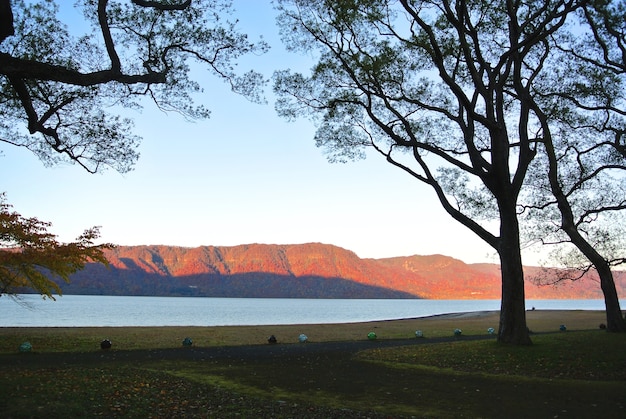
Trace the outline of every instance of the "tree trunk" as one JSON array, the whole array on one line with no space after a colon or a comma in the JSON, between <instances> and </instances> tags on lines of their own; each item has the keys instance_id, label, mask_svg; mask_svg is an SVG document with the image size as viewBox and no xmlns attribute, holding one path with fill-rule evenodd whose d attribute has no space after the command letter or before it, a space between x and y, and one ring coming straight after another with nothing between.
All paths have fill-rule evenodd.
<instances>
[{"instance_id":1,"label":"tree trunk","mask_svg":"<svg viewBox=\"0 0 626 419\"><path fill-rule=\"evenodd\" d=\"M598 272L600 278L601 288L603 292L606 310L607 327L607 331L612 332L626 332L626 322L622 316L622 313L619 300L612 273L608 264L604 263L600 268L598 264L594 264Z\"/></svg>"},{"instance_id":2,"label":"tree trunk","mask_svg":"<svg viewBox=\"0 0 626 419\"><path fill-rule=\"evenodd\" d=\"M573 244L577 247L596 269L600 278L601 288L604 296L607 322L607 330L614 332L626 332L626 322L622 316L619 300L610 266L606 259L590 244L580 232L575 222L572 208L561 186L558 176L558 162L551 137L550 135L545 135L544 142L549 161L549 180L554 197L556 198L558 207L561 213L561 227L568 236ZM546 129L546 133L550 132Z\"/></svg>"},{"instance_id":3,"label":"tree trunk","mask_svg":"<svg viewBox=\"0 0 626 419\"><path fill-rule=\"evenodd\" d=\"M524 277L519 238L519 226L513 205L508 211L501 211L500 244L498 250L501 266L501 274L502 290L498 342L507 344L520 345L532 345L526 321L525 298Z\"/></svg>"},{"instance_id":4,"label":"tree trunk","mask_svg":"<svg viewBox=\"0 0 626 419\"><path fill-rule=\"evenodd\" d=\"M611 269L608 263L579 233L575 228L572 223L564 223L566 226L565 230L572 242L585 256L595 267L600 279L600 283L604 298L605 304L607 325L607 331L614 332L626 332L626 322L622 316L619 299Z\"/></svg>"},{"instance_id":5,"label":"tree trunk","mask_svg":"<svg viewBox=\"0 0 626 419\"><path fill-rule=\"evenodd\" d=\"M574 223L574 219L571 207L559 188L556 187L559 185L553 185L554 194L557 199L558 205L562 215L562 227L572 242L594 266L599 276L605 303L607 324L607 330L611 332L626 332L626 322L622 316L619 300L614 280L610 266L606 259L581 235Z\"/></svg>"}]
</instances>

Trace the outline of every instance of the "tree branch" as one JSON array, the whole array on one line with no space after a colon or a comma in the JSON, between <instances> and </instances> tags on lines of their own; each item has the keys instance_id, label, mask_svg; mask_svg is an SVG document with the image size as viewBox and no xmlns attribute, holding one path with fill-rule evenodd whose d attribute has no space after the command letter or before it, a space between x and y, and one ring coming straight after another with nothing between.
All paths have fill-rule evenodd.
<instances>
[{"instance_id":1,"label":"tree branch","mask_svg":"<svg viewBox=\"0 0 626 419\"><path fill-rule=\"evenodd\" d=\"M160 84L166 81L165 74L160 72L151 72L147 74L141 74L129 75L121 73L119 70L111 69L88 73L82 73L78 71L72 70L66 67L37 61L15 58L5 53L0 53L0 73L9 77L18 77L22 79L30 79L59 82L79 86L91 86L114 81L127 84L147 83L145 84Z\"/></svg>"},{"instance_id":2,"label":"tree branch","mask_svg":"<svg viewBox=\"0 0 626 419\"><path fill-rule=\"evenodd\" d=\"M187 0L182 3L178 4L164 4L158 1L140 0L132 0L132 3L138 6L152 8L164 11L180 10L184 10L191 5L191 0Z\"/></svg>"},{"instance_id":3,"label":"tree branch","mask_svg":"<svg viewBox=\"0 0 626 419\"><path fill-rule=\"evenodd\" d=\"M97 11L98 17L99 26L100 26L104 41L107 52L111 61L111 68L113 71L120 72L121 68L121 62L114 45L110 29L108 22L106 10L108 0L99 0Z\"/></svg>"}]
</instances>

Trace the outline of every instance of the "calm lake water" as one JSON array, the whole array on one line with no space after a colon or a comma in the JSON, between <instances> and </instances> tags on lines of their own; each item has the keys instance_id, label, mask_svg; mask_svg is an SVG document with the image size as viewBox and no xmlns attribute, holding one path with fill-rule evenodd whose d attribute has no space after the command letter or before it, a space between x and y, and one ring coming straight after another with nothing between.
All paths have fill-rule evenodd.
<instances>
[{"instance_id":1,"label":"calm lake water","mask_svg":"<svg viewBox=\"0 0 626 419\"><path fill-rule=\"evenodd\" d=\"M39 295L21 295L18 302L6 296L0 297L0 327L51 327L156 326L202 326L340 323L422 317L440 314L499 310L499 300L346 299L282 299L226 298L158 297L66 295L53 300L43 300ZM561 309L604 310L603 300L528 300L526 304L528 309L556 310Z\"/></svg>"}]
</instances>

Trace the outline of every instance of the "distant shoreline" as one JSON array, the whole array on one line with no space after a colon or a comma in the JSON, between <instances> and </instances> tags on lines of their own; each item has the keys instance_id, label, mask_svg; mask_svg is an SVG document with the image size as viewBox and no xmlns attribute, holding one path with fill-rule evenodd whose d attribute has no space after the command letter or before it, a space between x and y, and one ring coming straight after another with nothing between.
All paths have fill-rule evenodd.
<instances>
[{"instance_id":1,"label":"distant shoreline","mask_svg":"<svg viewBox=\"0 0 626 419\"><path fill-rule=\"evenodd\" d=\"M271 327L282 328L294 328L314 325L324 327L344 326L389 323L410 322L428 321L473 320L499 316L499 310L480 310L478 311L455 312L413 317L409 317L393 319L373 320L358 321L354 322L319 323L277 324L239 325L190 325L130 326L0 326L0 329L68 329L132 329L179 328L183 329L206 328L267 328ZM539 318L564 316L565 317L577 314L582 317L588 316L605 315L605 310L560 309L526 309L527 319L532 312L532 317ZM623 310L624 315L626 316L626 310Z\"/></svg>"},{"instance_id":2,"label":"distant shoreline","mask_svg":"<svg viewBox=\"0 0 626 419\"><path fill-rule=\"evenodd\" d=\"M432 315L420 317L418 318L427 319L433 319L437 318L442 319L452 319L456 318L460 319L465 318L469 318L484 317L496 313L500 312L497 310L490 311L484 310L482 311L475 311L452 313L448 313Z\"/></svg>"}]
</instances>

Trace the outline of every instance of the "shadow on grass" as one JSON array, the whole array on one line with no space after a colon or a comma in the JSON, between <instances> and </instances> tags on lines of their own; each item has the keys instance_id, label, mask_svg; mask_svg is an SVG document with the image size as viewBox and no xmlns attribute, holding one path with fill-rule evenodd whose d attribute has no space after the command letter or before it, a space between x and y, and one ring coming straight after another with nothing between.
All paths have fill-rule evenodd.
<instances>
[{"instance_id":1,"label":"shadow on grass","mask_svg":"<svg viewBox=\"0 0 626 419\"><path fill-rule=\"evenodd\" d=\"M451 418L524 418L531 417L626 418L626 334L613 334L591 329L603 320L603 313L571 312L528 312L532 330L552 331L567 321L568 332L534 335L532 347L498 346L490 336L481 336L497 319L497 313L471 318L447 318L413 319L363 324L201 328L6 328L0 330L0 418L130 417L249 418L392 418L410 417ZM270 333L296 338L303 330L318 342L268 345L264 341ZM15 350L25 339L33 343L34 353L20 354ZM112 350L102 352L98 345L104 334L115 342ZM194 347L182 348L179 344L184 336L194 336ZM462 338L450 338L450 331L461 325L464 332ZM373 329L381 337L373 343L363 339ZM427 339L409 338L418 329L426 331Z\"/></svg>"},{"instance_id":2,"label":"shadow on grass","mask_svg":"<svg viewBox=\"0 0 626 419\"><path fill-rule=\"evenodd\" d=\"M608 381L543 377L534 374L522 375L515 372L520 365L510 365L512 369L506 372L503 366L497 374L486 365L482 368L474 369L471 362L460 371L456 368L441 366L424 365L414 358L412 362L390 360L387 353L401 352L406 355L415 351L424 350L433 354L444 347L449 361L454 364L469 361L467 348L478 347L489 360L494 352L517 352L518 348L504 348L491 342L471 342L460 341L445 344L409 346L369 350L357 355L337 353L319 354L313 357L285 356L269 359L228 362L218 360L201 364L166 364L154 367L167 369L174 375L267 399L286 400L298 403L328 406L336 409L373 410L390 417L427 417L442 418L467 417L500 418L557 417L598 418L624 417L626 403L626 381L613 379ZM625 339L610 339L621 343L607 359L610 363L624 347ZM532 355L512 356L512 362L532 363ZM559 375L558 364L552 371L552 375ZM602 342L607 335L603 334L596 342ZM623 364L613 365L616 369L624 368ZM578 363L577 368L584 368L583 363ZM545 352L542 348L534 354ZM484 350L490 344L492 349Z\"/></svg>"}]
</instances>

